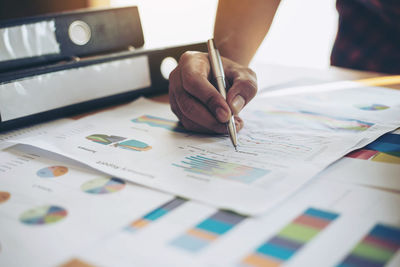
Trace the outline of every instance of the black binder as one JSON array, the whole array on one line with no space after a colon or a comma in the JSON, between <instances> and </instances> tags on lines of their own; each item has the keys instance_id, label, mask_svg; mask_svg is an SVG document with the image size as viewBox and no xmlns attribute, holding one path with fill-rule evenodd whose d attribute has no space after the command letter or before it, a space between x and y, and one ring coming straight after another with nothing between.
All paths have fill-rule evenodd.
<instances>
[{"instance_id":1,"label":"black binder","mask_svg":"<svg viewBox=\"0 0 400 267\"><path fill-rule=\"evenodd\" d=\"M19 51L15 51L15 59L2 60L0 55L0 72L8 71L30 65L30 66L53 61L68 60L74 57L80 57L99 54L125 50L129 48L138 48L144 46L144 38L137 6L106 9L84 9L71 12L66 12L0 22L0 31L6 29L15 31L10 37L22 36L28 27L40 26L40 23L48 23L49 27L53 27L47 34L54 34L55 42L59 44L58 51L51 50L47 53L35 53L31 56L18 56ZM33 48L36 36L43 33L40 29L30 35L30 39L28 44ZM86 34L86 40L74 40L74 32L78 34ZM22 48L21 54L28 54ZM21 34L17 31L21 28ZM1 43L0 45L0 54L1 52Z\"/></svg>"}]
</instances>

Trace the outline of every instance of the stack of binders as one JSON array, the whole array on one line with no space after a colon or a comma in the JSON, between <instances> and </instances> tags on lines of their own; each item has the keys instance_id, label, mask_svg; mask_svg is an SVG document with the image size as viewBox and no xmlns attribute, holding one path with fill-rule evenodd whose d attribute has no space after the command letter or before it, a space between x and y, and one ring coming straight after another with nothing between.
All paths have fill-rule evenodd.
<instances>
[{"instance_id":1,"label":"stack of binders","mask_svg":"<svg viewBox=\"0 0 400 267\"><path fill-rule=\"evenodd\" d=\"M8 21L0 22L0 89L0 131L52 119L131 100L138 96L166 92L168 85L167 79L162 75L160 67L165 58L171 57L177 60L184 51L191 50L206 51L205 43L150 50L143 49L144 37L137 7L120 8L93 10L83 10Z\"/></svg>"}]
</instances>

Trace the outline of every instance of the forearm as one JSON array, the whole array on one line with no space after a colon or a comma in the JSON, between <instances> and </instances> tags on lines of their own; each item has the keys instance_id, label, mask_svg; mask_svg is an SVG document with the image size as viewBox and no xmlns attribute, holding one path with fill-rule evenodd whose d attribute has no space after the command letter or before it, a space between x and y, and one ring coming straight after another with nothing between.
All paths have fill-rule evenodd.
<instances>
[{"instance_id":1,"label":"forearm","mask_svg":"<svg viewBox=\"0 0 400 267\"><path fill-rule=\"evenodd\" d=\"M280 0L220 0L218 6L214 29L214 38L217 46L220 51L221 55L246 66L249 64L268 31L280 2Z\"/></svg>"}]
</instances>

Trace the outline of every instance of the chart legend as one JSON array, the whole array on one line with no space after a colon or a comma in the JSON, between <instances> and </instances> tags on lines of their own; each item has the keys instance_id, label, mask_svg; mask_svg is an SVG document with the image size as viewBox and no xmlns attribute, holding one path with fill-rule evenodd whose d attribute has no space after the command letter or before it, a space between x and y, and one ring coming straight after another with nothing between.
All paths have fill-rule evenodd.
<instances>
[{"instance_id":1,"label":"chart legend","mask_svg":"<svg viewBox=\"0 0 400 267\"><path fill-rule=\"evenodd\" d=\"M345 267L349 266L353 267L376 266L385 266L391 259L399 250L400 246L400 228L381 224L376 224L373 228L353 249L350 254L346 256L344 260L336 266L341 267Z\"/></svg>"},{"instance_id":2,"label":"chart legend","mask_svg":"<svg viewBox=\"0 0 400 267\"><path fill-rule=\"evenodd\" d=\"M52 167L47 167L43 168L38 171L37 172L37 176L41 177L42 178L53 178L58 177L64 175L68 172L68 168L63 166L50 166Z\"/></svg>"},{"instance_id":3,"label":"chart legend","mask_svg":"<svg viewBox=\"0 0 400 267\"><path fill-rule=\"evenodd\" d=\"M373 142L363 148L350 153L346 155L346 157L360 159L365 160L369 160L377 162L383 162L387 163L400 164L400 135L398 134L389 133L382 136Z\"/></svg>"},{"instance_id":4,"label":"chart legend","mask_svg":"<svg viewBox=\"0 0 400 267\"><path fill-rule=\"evenodd\" d=\"M150 223L155 221L159 219L180 206L186 202L187 201L181 198L175 198L165 204L145 215L141 218L132 222L132 223L124 228L124 230L133 233L140 229L141 229L149 225Z\"/></svg>"},{"instance_id":5,"label":"chart legend","mask_svg":"<svg viewBox=\"0 0 400 267\"><path fill-rule=\"evenodd\" d=\"M183 168L187 172L196 174L200 174L209 176L213 176L226 179L238 181L244 183L249 184L269 173L269 170L262 169L239 164L226 162L214 159L201 156L193 156L187 157L179 164L171 164L176 167Z\"/></svg>"},{"instance_id":6,"label":"chart legend","mask_svg":"<svg viewBox=\"0 0 400 267\"><path fill-rule=\"evenodd\" d=\"M215 240L219 238L247 218L244 216L227 211L219 211L217 212L194 227L190 229L185 233L172 241L170 245L184 250L193 253L200 251L206 247Z\"/></svg>"},{"instance_id":7,"label":"chart legend","mask_svg":"<svg viewBox=\"0 0 400 267\"><path fill-rule=\"evenodd\" d=\"M144 115L132 120L132 122L146 124L152 127L164 128L170 131L182 133L186 132L186 131L183 127L179 125L178 121L170 120L150 115Z\"/></svg>"},{"instance_id":8,"label":"chart legend","mask_svg":"<svg viewBox=\"0 0 400 267\"><path fill-rule=\"evenodd\" d=\"M92 194L106 194L118 192L124 188L126 184L124 180L117 178L114 177L110 178L99 178L91 180L85 183L81 186L81 190L87 193Z\"/></svg>"},{"instance_id":9,"label":"chart legend","mask_svg":"<svg viewBox=\"0 0 400 267\"><path fill-rule=\"evenodd\" d=\"M20 217L20 221L25 224L30 225L41 225L50 224L58 222L62 220L67 216L67 212L64 208L56 206L43 206L35 208L34 208L27 211L23 213Z\"/></svg>"},{"instance_id":10,"label":"chart legend","mask_svg":"<svg viewBox=\"0 0 400 267\"><path fill-rule=\"evenodd\" d=\"M262 244L253 252L242 260L241 266L258 267L279 266L284 264L325 228L339 216L338 214L317 209L309 208L302 214L296 218L290 223L283 228L280 232Z\"/></svg>"}]
</instances>

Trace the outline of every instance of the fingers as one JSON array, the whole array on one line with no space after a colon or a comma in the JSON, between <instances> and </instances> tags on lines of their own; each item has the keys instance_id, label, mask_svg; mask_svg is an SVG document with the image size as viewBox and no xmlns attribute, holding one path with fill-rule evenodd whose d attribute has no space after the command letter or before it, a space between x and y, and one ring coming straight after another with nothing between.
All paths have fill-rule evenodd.
<instances>
[{"instance_id":1,"label":"fingers","mask_svg":"<svg viewBox=\"0 0 400 267\"><path fill-rule=\"evenodd\" d=\"M242 66L233 62L230 64L226 64L225 73L231 86L227 94L227 101L233 114L238 114L243 108L246 104L250 102L252 98L256 95L257 91L257 81L256 74L250 69ZM226 62L231 60L225 59Z\"/></svg>"},{"instance_id":2,"label":"fingers","mask_svg":"<svg viewBox=\"0 0 400 267\"><path fill-rule=\"evenodd\" d=\"M171 107L172 111L176 114L185 128L189 130L198 132L207 133L226 133L226 127L224 123L220 123L201 102L191 95L185 91L183 87L181 82L179 82L180 76L180 70L176 69L174 74L170 75L170 94L169 92Z\"/></svg>"},{"instance_id":3,"label":"fingers","mask_svg":"<svg viewBox=\"0 0 400 267\"><path fill-rule=\"evenodd\" d=\"M196 132L201 133L210 133L210 130L199 125L189 119L183 115L177 107L178 106L174 97L170 98L171 107L172 111L176 114L179 119L180 117L180 122L183 126L185 129Z\"/></svg>"},{"instance_id":4,"label":"fingers","mask_svg":"<svg viewBox=\"0 0 400 267\"><path fill-rule=\"evenodd\" d=\"M208 79L210 71L210 66L208 56L203 53L186 53L182 55L179 64L181 65L180 69L182 85L185 91L197 99L221 122L227 122L232 113L226 101L217 90L209 81Z\"/></svg>"},{"instance_id":5,"label":"fingers","mask_svg":"<svg viewBox=\"0 0 400 267\"><path fill-rule=\"evenodd\" d=\"M226 123L232 114L237 115L244 106L253 98L256 93L256 78L254 72L228 59L223 59L223 63L228 84L232 84L232 86L228 91L226 101L214 86L209 82L210 74L210 65L207 54L198 52L186 52L182 56L176 69L170 74L169 81L169 93L171 108L186 129L193 131L205 133L227 133ZM238 131L243 128L243 122L239 117L235 116L236 127Z\"/></svg>"}]
</instances>

